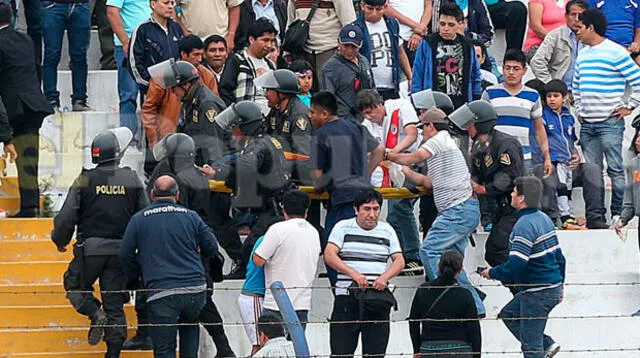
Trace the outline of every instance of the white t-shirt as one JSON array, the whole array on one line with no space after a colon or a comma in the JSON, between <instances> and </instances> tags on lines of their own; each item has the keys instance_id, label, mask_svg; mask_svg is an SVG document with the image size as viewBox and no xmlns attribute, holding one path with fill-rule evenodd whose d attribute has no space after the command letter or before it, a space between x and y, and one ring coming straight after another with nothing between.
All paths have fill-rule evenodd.
<instances>
[{"instance_id":1,"label":"white t-shirt","mask_svg":"<svg viewBox=\"0 0 640 358\"><path fill-rule=\"evenodd\" d=\"M376 23L372 23L366 22L371 41L371 66L374 79L377 88L395 88L392 75L393 69L393 60L390 33L389 33L384 19L382 19Z\"/></svg>"},{"instance_id":2,"label":"white t-shirt","mask_svg":"<svg viewBox=\"0 0 640 358\"><path fill-rule=\"evenodd\" d=\"M268 288L274 281L281 281L285 287L295 310L311 310L312 283L316 276L317 265L320 252L320 243L318 231L305 219L295 218L273 224L266 232L262 243L254 253L267 261L264 267L266 286ZM266 309L278 311L278 307L269 289L267 289L263 305ZM294 289L290 287L307 287Z\"/></svg>"},{"instance_id":3,"label":"white t-shirt","mask_svg":"<svg viewBox=\"0 0 640 358\"><path fill-rule=\"evenodd\" d=\"M433 155L427 160L428 174L432 178L434 202L439 213L449 208L462 203L470 198L472 194L472 189L469 170L465 159L455 141L447 131L439 131L436 135L427 140L421 147Z\"/></svg>"},{"instance_id":4,"label":"white t-shirt","mask_svg":"<svg viewBox=\"0 0 640 358\"><path fill-rule=\"evenodd\" d=\"M387 270L389 258L394 254L402 252L395 230L388 223L379 222L373 230L364 230L357 223L356 218L339 221L331 231L328 242L340 248L339 256L346 265L364 275L371 284ZM347 289L353 281L348 275L338 272L335 295L348 295Z\"/></svg>"},{"instance_id":5,"label":"white t-shirt","mask_svg":"<svg viewBox=\"0 0 640 358\"><path fill-rule=\"evenodd\" d=\"M409 18L419 24L424 11L424 0L389 0L389 4L396 10L403 15ZM406 41L408 41L413 32L409 26L399 23L399 27L400 37Z\"/></svg>"}]
</instances>

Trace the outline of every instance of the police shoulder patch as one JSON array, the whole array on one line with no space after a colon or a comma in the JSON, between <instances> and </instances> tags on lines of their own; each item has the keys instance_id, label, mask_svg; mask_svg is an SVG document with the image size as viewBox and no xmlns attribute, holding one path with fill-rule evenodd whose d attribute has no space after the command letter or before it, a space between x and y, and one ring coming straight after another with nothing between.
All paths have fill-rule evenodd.
<instances>
[{"instance_id":1,"label":"police shoulder patch","mask_svg":"<svg viewBox=\"0 0 640 358\"><path fill-rule=\"evenodd\" d=\"M307 127L307 120L301 117L296 121L296 125L300 130L305 131Z\"/></svg>"},{"instance_id":2,"label":"police shoulder patch","mask_svg":"<svg viewBox=\"0 0 640 358\"><path fill-rule=\"evenodd\" d=\"M210 109L206 111L206 116L209 122L211 123L215 122L216 117L217 113L218 112L214 109Z\"/></svg>"},{"instance_id":3,"label":"police shoulder patch","mask_svg":"<svg viewBox=\"0 0 640 358\"><path fill-rule=\"evenodd\" d=\"M282 145L281 144L277 139L273 138L271 138L271 140L274 146L278 149L282 149Z\"/></svg>"},{"instance_id":4,"label":"police shoulder patch","mask_svg":"<svg viewBox=\"0 0 640 358\"><path fill-rule=\"evenodd\" d=\"M197 123L199 122L198 115L198 111L195 109L193 109L192 114L192 122Z\"/></svg>"},{"instance_id":5,"label":"police shoulder patch","mask_svg":"<svg viewBox=\"0 0 640 358\"><path fill-rule=\"evenodd\" d=\"M490 154L486 154L484 157L485 166L488 168L489 167L495 162L493 162L493 158Z\"/></svg>"},{"instance_id":6,"label":"police shoulder patch","mask_svg":"<svg viewBox=\"0 0 640 358\"><path fill-rule=\"evenodd\" d=\"M499 159L501 164L509 166L510 164L511 166L511 159L508 153L504 153L500 155L500 159Z\"/></svg>"},{"instance_id":7,"label":"police shoulder patch","mask_svg":"<svg viewBox=\"0 0 640 358\"><path fill-rule=\"evenodd\" d=\"M285 133L289 133L290 129L290 122L291 121L287 120L283 122L282 132Z\"/></svg>"}]
</instances>

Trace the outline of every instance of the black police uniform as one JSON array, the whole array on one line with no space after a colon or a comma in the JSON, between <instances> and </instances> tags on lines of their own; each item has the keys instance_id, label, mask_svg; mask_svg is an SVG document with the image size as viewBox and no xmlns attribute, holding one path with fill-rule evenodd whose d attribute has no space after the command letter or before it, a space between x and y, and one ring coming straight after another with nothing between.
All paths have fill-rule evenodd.
<instances>
[{"instance_id":1,"label":"black police uniform","mask_svg":"<svg viewBox=\"0 0 640 358\"><path fill-rule=\"evenodd\" d=\"M508 258L509 236L517 219L515 210L510 205L511 201L510 196L514 186L514 179L524 174L524 161L520 144L515 137L496 130L492 130L489 141L485 143L475 141L472 148L472 154L471 177L477 183L485 186L488 205L493 205L491 212L492 229L486 243L485 260L492 266L496 266L505 262Z\"/></svg>"},{"instance_id":2,"label":"black police uniform","mask_svg":"<svg viewBox=\"0 0 640 358\"><path fill-rule=\"evenodd\" d=\"M60 213L54 219L54 228L51 234L53 242L59 247L68 245L77 226L76 243L73 250L74 257L64 275L63 282L69 300L77 312L90 317L97 312L101 304L110 325L121 325L116 328L106 327L104 339L107 344L121 345L127 337L125 316L123 306L129 299L129 294L122 292L101 294L102 303L90 293L77 291L91 291L95 281L99 278L101 291L120 291L125 290L127 282L119 262L118 255L126 227L131 217L149 204L143 185L134 171L126 167L121 168L114 162L99 165L92 170L83 170L71 187Z\"/></svg>"},{"instance_id":3,"label":"black police uniform","mask_svg":"<svg viewBox=\"0 0 640 358\"><path fill-rule=\"evenodd\" d=\"M271 113L268 122L268 128L266 133L276 138L282 144L284 151L307 156L310 156L310 148L312 132L312 126L308 116L309 109L298 97L294 95L290 99L284 112L274 109ZM311 185L312 183L307 163L307 161L297 161L297 159L291 167L292 178L306 185Z\"/></svg>"},{"instance_id":4,"label":"black police uniform","mask_svg":"<svg viewBox=\"0 0 640 358\"><path fill-rule=\"evenodd\" d=\"M182 100L183 104L182 109L182 122L179 127L179 131L192 137L196 145L196 164L200 166L211 163L232 152L230 145L231 134L225 131L215 124L216 115L226 108L224 101L199 81L195 81L187 96Z\"/></svg>"},{"instance_id":5,"label":"black police uniform","mask_svg":"<svg viewBox=\"0 0 640 358\"><path fill-rule=\"evenodd\" d=\"M239 209L246 209L257 215L257 219L251 230L251 234L243 244L243 263L247 263L255 241L264 234L270 225L275 222L281 220L281 214L279 206L281 197L290 183L290 174L286 168L283 145L275 138L267 134L259 134L246 140L234 165L225 165L216 169L216 178L225 180L226 186L234 189L233 206Z\"/></svg>"}]
</instances>

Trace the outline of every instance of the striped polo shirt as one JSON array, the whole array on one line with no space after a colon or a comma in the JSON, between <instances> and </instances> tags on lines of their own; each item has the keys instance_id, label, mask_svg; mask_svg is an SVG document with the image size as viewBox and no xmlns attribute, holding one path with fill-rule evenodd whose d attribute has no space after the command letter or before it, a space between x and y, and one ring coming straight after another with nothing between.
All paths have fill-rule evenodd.
<instances>
[{"instance_id":1,"label":"striped polo shirt","mask_svg":"<svg viewBox=\"0 0 640 358\"><path fill-rule=\"evenodd\" d=\"M605 40L596 46L586 46L580 51L576 60L573 83L573 92L577 113L584 121L592 123L605 121L619 107L627 105L624 100L625 88L628 84L632 90L628 105L635 108L640 102L640 69L630 57L627 49L609 40Z\"/></svg>"},{"instance_id":2,"label":"striped polo shirt","mask_svg":"<svg viewBox=\"0 0 640 358\"><path fill-rule=\"evenodd\" d=\"M339 256L344 263L365 276L371 285L380 276L387 270L388 265L388 261L391 255L402 252L396 233L390 225L384 222L378 222L377 226L371 230L364 230L357 223L356 218L339 221L333 228L329 237L328 242L340 248ZM336 287L336 295L348 295L347 288L352 284L353 280L347 275L343 273L338 273Z\"/></svg>"},{"instance_id":3,"label":"striped polo shirt","mask_svg":"<svg viewBox=\"0 0 640 358\"><path fill-rule=\"evenodd\" d=\"M443 130L427 140L420 148L426 150L432 154L427 161L428 174L432 180L434 201L439 213L447 209L462 203L471 198L473 192L472 190L470 174L466 161L461 151L455 141L447 131Z\"/></svg>"},{"instance_id":4,"label":"striped polo shirt","mask_svg":"<svg viewBox=\"0 0 640 358\"><path fill-rule=\"evenodd\" d=\"M537 119L542 117L542 106L538 92L524 85L519 92L513 95L505 89L504 84L498 84L487 88L482 95L482 99L491 102L495 108L498 115L498 119L496 123L495 129L513 136L517 138L521 145L525 160L532 159L530 143L530 136L533 135L533 120Z\"/></svg>"}]
</instances>

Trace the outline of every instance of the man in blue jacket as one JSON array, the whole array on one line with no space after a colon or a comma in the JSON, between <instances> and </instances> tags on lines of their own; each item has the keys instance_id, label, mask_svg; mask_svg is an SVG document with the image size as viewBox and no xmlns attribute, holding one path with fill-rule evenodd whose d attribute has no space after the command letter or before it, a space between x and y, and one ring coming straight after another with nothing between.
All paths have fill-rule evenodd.
<instances>
[{"instance_id":1,"label":"man in blue jacket","mask_svg":"<svg viewBox=\"0 0 640 358\"><path fill-rule=\"evenodd\" d=\"M479 63L476 57L473 43L457 33L464 20L463 11L454 3L447 2L441 5L439 20L439 32L428 36L421 43L417 51L413 68L413 74L410 92L415 93L426 89L430 89L447 94L451 99L456 109L463 104L480 98L482 91L482 77Z\"/></svg>"},{"instance_id":2,"label":"man in blue jacket","mask_svg":"<svg viewBox=\"0 0 640 358\"><path fill-rule=\"evenodd\" d=\"M178 329L177 323L188 325L180 326L180 357L197 357L199 342L199 313L205 305L206 295L206 277L201 258L208 258L217 253L218 245L215 237L209 228L195 212L176 204L179 199L178 184L171 176L160 176L155 182L151 194L154 203L132 217L125 232L120 254L120 261L129 280L133 280L141 276L145 287L148 291L147 306L151 326L149 330L154 345L154 357L176 357L176 333Z\"/></svg>"},{"instance_id":3,"label":"man in blue jacket","mask_svg":"<svg viewBox=\"0 0 640 358\"><path fill-rule=\"evenodd\" d=\"M150 0L152 11L151 17L146 21L138 25L133 32L130 43L129 58L129 67L137 83L138 83L141 94L146 95L151 77L147 69L156 64L171 58L180 59L180 47L181 41L184 36L182 29L178 23L172 19L175 12L175 2L171 0Z\"/></svg>"},{"instance_id":4,"label":"man in blue jacket","mask_svg":"<svg viewBox=\"0 0 640 358\"><path fill-rule=\"evenodd\" d=\"M399 34L399 25L397 20L384 14L388 5L386 0L363 0L360 4L361 11L355 23L362 31L364 39L360 52L370 62L376 88L384 100L399 98L399 84L401 80L400 69L404 72L407 79L411 80L411 67Z\"/></svg>"},{"instance_id":5,"label":"man in blue jacket","mask_svg":"<svg viewBox=\"0 0 640 358\"><path fill-rule=\"evenodd\" d=\"M520 342L525 358L542 358L553 357L561 348L552 338L544 334L547 319L551 310L562 301L566 262L561 249L555 232L555 228L549 217L539 209L542 192L542 183L537 177L527 176L515 178L515 186L511 196L511 204L517 211L518 220L514 226L510 239L510 253L507 262L493 268L489 266L480 274L485 278L514 283L518 292L510 302L503 308L498 317L504 320L505 325Z\"/></svg>"}]
</instances>

